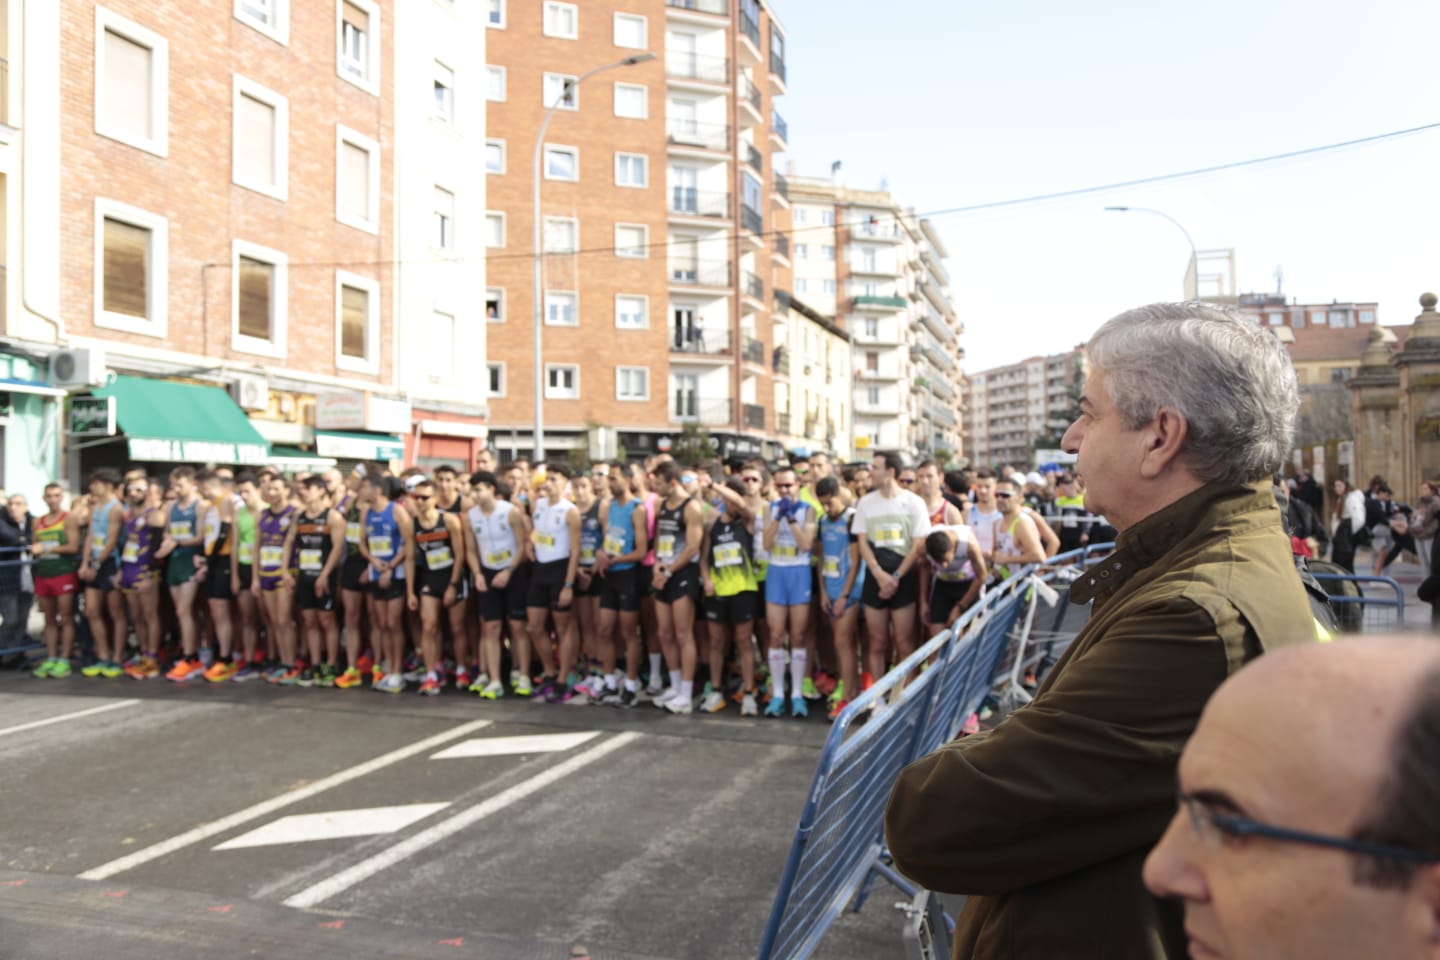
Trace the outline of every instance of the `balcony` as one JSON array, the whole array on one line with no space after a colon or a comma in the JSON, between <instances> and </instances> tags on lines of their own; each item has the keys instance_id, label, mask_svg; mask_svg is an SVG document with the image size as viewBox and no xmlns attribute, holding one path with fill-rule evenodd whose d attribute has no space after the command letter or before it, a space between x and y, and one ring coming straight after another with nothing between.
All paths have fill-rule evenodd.
<instances>
[{"instance_id":1,"label":"balcony","mask_svg":"<svg viewBox=\"0 0 1440 960\"><path fill-rule=\"evenodd\" d=\"M773 247L774 253L778 256L788 260L790 259L791 246L789 237L783 234L776 234L774 238Z\"/></svg>"},{"instance_id":2,"label":"balcony","mask_svg":"<svg viewBox=\"0 0 1440 960\"><path fill-rule=\"evenodd\" d=\"M668 142L676 146L695 147L714 150L727 150L729 143L729 128L726 124L709 123L682 118L668 118L666 124Z\"/></svg>"},{"instance_id":3,"label":"balcony","mask_svg":"<svg viewBox=\"0 0 1440 960\"><path fill-rule=\"evenodd\" d=\"M955 344L956 338L953 332L938 313L932 310L925 310L922 314L922 319L927 329L943 344Z\"/></svg>"},{"instance_id":4,"label":"balcony","mask_svg":"<svg viewBox=\"0 0 1440 960\"><path fill-rule=\"evenodd\" d=\"M777 346L772 353L772 367L774 373L784 376L788 376L790 372L790 367L789 363L790 357L789 351L783 346Z\"/></svg>"},{"instance_id":5,"label":"balcony","mask_svg":"<svg viewBox=\"0 0 1440 960\"><path fill-rule=\"evenodd\" d=\"M753 404L742 404L744 428L763 431L766 426L766 410L764 406Z\"/></svg>"},{"instance_id":6,"label":"balcony","mask_svg":"<svg viewBox=\"0 0 1440 960\"><path fill-rule=\"evenodd\" d=\"M881 218L872 215L867 220L852 226L852 235L859 238L881 240L901 240L905 233L899 221L888 217Z\"/></svg>"},{"instance_id":7,"label":"balcony","mask_svg":"<svg viewBox=\"0 0 1440 960\"><path fill-rule=\"evenodd\" d=\"M689 284L705 286L728 287L731 283L730 263L726 261L693 261L671 261L670 268L670 279L672 284Z\"/></svg>"},{"instance_id":8,"label":"balcony","mask_svg":"<svg viewBox=\"0 0 1440 960\"><path fill-rule=\"evenodd\" d=\"M763 173L763 156L757 148L751 144L747 144L747 160L750 166L758 173Z\"/></svg>"},{"instance_id":9,"label":"balcony","mask_svg":"<svg viewBox=\"0 0 1440 960\"><path fill-rule=\"evenodd\" d=\"M765 287L764 282L759 276L748 270L742 270L742 290L743 294L759 301L763 301Z\"/></svg>"},{"instance_id":10,"label":"balcony","mask_svg":"<svg viewBox=\"0 0 1440 960\"><path fill-rule=\"evenodd\" d=\"M729 79L729 62L727 58L700 54L687 50L677 50L667 49L665 61L667 77L695 80L714 83L727 83Z\"/></svg>"},{"instance_id":11,"label":"balcony","mask_svg":"<svg viewBox=\"0 0 1440 960\"><path fill-rule=\"evenodd\" d=\"M684 326L671 324L670 353L702 357L729 357L733 356L731 331L722 329L716 330L707 330L699 326Z\"/></svg>"},{"instance_id":12,"label":"balcony","mask_svg":"<svg viewBox=\"0 0 1440 960\"><path fill-rule=\"evenodd\" d=\"M692 393L678 393L672 398L671 411L671 422L696 423L704 425L725 425L733 422L733 402L729 399L699 399Z\"/></svg>"},{"instance_id":13,"label":"balcony","mask_svg":"<svg viewBox=\"0 0 1440 960\"><path fill-rule=\"evenodd\" d=\"M942 378L935 378L930 381L930 388L936 395L947 400L952 400L956 398L957 392L951 384L946 380Z\"/></svg>"},{"instance_id":14,"label":"balcony","mask_svg":"<svg viewBox=\"0 0 1440 960\"><path fill-rule=\"evenodd\" d=\"M742 104L748 104L754 113L755 122L759 123L763 119L762 94L760 88L747 78L742 77L740 91L740 99Z\"/></svg>"},{"instance_id":15,"label":"balcony","mask_svg":"<svg viewBox=\"0 0 1440 960\"><path fill-rule=\"evenodd\" d=\"M789 412L777 412L776 417L776 433L783 435L791 435L790 424L791 420Z\"/></svg>"},{"instance_id":16,"label":"balcony","mask_svg":"<svg viewBox=\"0 0 1440 960\"><path fill-rule=\"evenodd\" d=\"M757 19L746 9L743 1L738 13L738 29L741 35L749 39L757 52L761 49L760 30ZM758 3L755 8L758 10Z\"/></svg>"},{"instance_id":17,"label":"balcony","mask_svg":"<svg viewBox=\"0 0 1440 960\"><path fill-rule=\"evenodd\" d=\"M776 194L784 198L788 201L788 180L783 174L776 172L775 176L774 187Z\"/></svg>"},{"instance_id":18,"label":"balcony","mask_svg":"<svg viewBox=\"0 0 1440 960\"><path fill-rule=\"evenodd\" d=\"M763 233L763 221L760 213L746 204L742 203L741 210L741 223L742 227L754 234L758 235Z\"/></svg>"},{"instance_id":19,"label":"balcony","mask_svg":"<svg viewBox=\"0 0 1440 960\"><path fill-rule=\"evenodd\" d=\"M772 51L769 58L770 68L770 73L777 78L783 83L786 81L786 65L784 59Z\"/></svg>"},{"instance_id":20,"label":"balcony","mask_svg":"<svg viewBox=\"0 0 1440 960\"><path fill-rule=\"evenodd\" d=\"M778 112L772 110L771 121L771 130L772 136L777 138L784 143L788 143L788 126L786 122Z\"/></svg>"},{"instance_id":21,"label":"balcony","mask_svg":"<svg viewBox=\"0 0 1440 960\"><path fill-rule=\"evenodd\" d=\"M742 356L745 361L762 367L766 364L764 343L757 338L745 336L742 341Z\"/></svg>"},{"instance_id":22,"label":"balcony","mask_svg":"<svg viewBox=\"0 0 1440 960\"><path fill-rule=\"evenodd\" d=\"M897 296L859 295L851 297L852 309L858 310L863 309L879 309L884 310L903 309L907 303L905 298Z\"/></svg>"},{"instance_id":23,"label":"balcony","mask_svg":"<svg viewBox=\"0 0 1440 960\"><path fill-rule=\"evenodd\" d=\"M679 9L707 13L722 16L728 16L728 0L666 0L667 6Z\"/></svg>"},{"instance_id":24,"label":"balcony","mask_svg":"<svg viewBox=\"0 0 1440 960\"><path fill-rule=\"evenodd\" d=\"M711 217L727 219L730 217L730 194L723 191L703 191L688 187L675 186L670 189L670 205L669 210L671 214L696 217Z\"/></svg>"},{"instance_id":25,"label":"balcony","mask_svg":"<svg viewBox=\"0 0 1440 960\"><path fill-rule=\"evenodd\" d=\"M773 307L776 314L784 315L790 311L792 302L792 296L790 291L785 289L777 288L774 292Z\"/></svg>"}]
</instances>

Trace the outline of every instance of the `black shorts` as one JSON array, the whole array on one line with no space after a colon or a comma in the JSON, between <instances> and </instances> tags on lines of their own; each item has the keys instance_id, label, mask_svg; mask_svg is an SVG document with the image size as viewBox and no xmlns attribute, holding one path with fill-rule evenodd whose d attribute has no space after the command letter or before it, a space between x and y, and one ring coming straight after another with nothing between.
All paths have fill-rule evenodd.
<instances>
[{"instance_id":1,"label":"black shorts","mask_svg":"<svg viewBox=\"0 0 1440 960\"><path fill-rule=\"evenodd\" d=\"M725 597L713 596L704 598L704 614L706 619L716 623L732 625L755 621L760 606L759 595L757 591L744 591L737 594Z\"/></svg>"},{"instance_id":2,"label":"black shorts","mask_svg":"<svg viewBox=\"0 0 1440 960\"><path fill-rule=\"evenodd\" d=\"M603 588L603 579L594 572L594 566L590 567L580 567L577 572L575 596L600 596ZM592 575L587 586L582 587L583 578L579 574L588 570Z\"/></svg>"},{"instance_id":3,"label":"black shorts","mask_svg":"<svg viewBox=\"0 0 1440 960\"><path fill-rule=\"evenodd\" d=\"M654 596L656 592L653 584L654 570L654 565L642 565L636 568L636 586L640 598Z\"/></svg>"},{"instance_id":4,"label":"black shorts","mask_svg":"<svg viewBox=\"0 0 1440 960\"><path fill-rule=\"evenodd\" d=\"M302 574L296 577L296 602L298 609L331 612L336 608L336 578L333 573L329 578L329 589L322 597L315 589L320 577Z\"/></svg>"},{"instance_id":5,"label":"black shorts","mask_svg":"<svg viewBox=\"0 0 1440 960\"><path fill-rule=\"evenodd\" d=\"M87 583L83 583L84 589L89 590L96 590L103 593L109 593L116 589L117 562L114 556L110 556L96 569L93 579Z\"/></svg>"},{"instance_id":6,"label":"black shorts","mask_svg":"<svg viewBox=\"0 0 1440 960\"><path fill-rule=\"evenodd\" d=\"M229 556L216 556L208 558L206 580L206 597L211 600L234 600L234 594L231 588L231 573L230 564L231 560Z\"/></svg>"},{"instance_id":7,"label":"black shorts","mask_svg":"<svg viewBox=\"0 0 1440 960\"><path fill-rule=\"evenodd\" d=\"M690 563L681 570L673 571L657 595L657 602L672 604L687 597L698 606L701 598L702 592L699 576L699 563Z\"/></svg>"},{"instance_id":8,"label":"black shorts","mask_svg":"<svg viewBox=\"0 0 1440 960\"><path fill-rule=\"evenodd\" d=\"M388 587L382 588L378 578L374 576L372 571L372 578L369 591L376 601L390 601L404 597L407 592L407 582L402 578L393 576Z\"/></svg>"},{"instance_id":9,"label":"black shorts","mask_svg":"<svg viewBox=\"0 0 1440 960\"><path fill-rule=\"evenodd\" d=\"M253 583L253 564L238 564L236 568L238 572L239 582L242 593L248 593Z\"/></svg>"},{"instance_id":10,"label":"black shorts","mask_svg":"<svg viewBox=\"0 0 1440 960\"><path fill-rule=\"evenodd\" d=\"M340 584L342 589L357 592L368 592L371 584L363 578L369 565L365 558L358 554L346 558L341 562L340 575Z\"/></svg>"},{"instance_id":11,"label":"black shorts","mask_svg":"<svg viewBox=\"0 0 1440 960\"><path fill-rule=\"evenodd\" d=\"M621 570L609 569L603 577L597 578L601 584L600 605L602 609L630 613L639 611L642 594L639 582L645 574L649 574L650 568L636 566Z\"/></svg>"},{"instance_id":12,"label":"black shorts","mask_svg":"<svg viewBox=\"0 0 1440 960\"><path fill-rule=\"evenodd\" d=\"M969 579L956 581L952 580L941 580L937 578L932 581L929 602L929 624L943 627L947 622L952 611L961 605L974 580Z\"/></svg>"},{"instance_id":13,"label":"black shorts","mask_svg":"<svg viewBox=\"0 0 1440 960\"><path fill-rule=\"evenodd\" d=\"M877 609L897 610L915 604L918 597L918 573L913 569L900 579L896 592L890 598L880 598L878 577L866 576L862 592L862 602L864 606ZM886 564L881 563L882 570Z\"/></svg>"},{"instance_id":14,"label":"black shorts","mask_svg":"<svg viewBox=\"0 0 1440 960\"><path fill-rule=\"evenodd\" d=\"M528 565L522 564L513 568L510 578L504 588L498 588L493 585L494 579L504 571L481 567L487 591L477 593L480 616L482 621L526 620L526 602L530 575Z\"/></svg>"},{"instance_id":15,"label":"black shorts","mask_svg":"<svg viewBox=\"0 0 1440 960\"><path fill-rule=\"evenodd\" d=\"M526 597L526 607L532 609L541 608L558 612L566 612L572 609L570 605L561 606L560 601L569 562L566 558L542 563L537 563L533 569Z\"/></svg>"},{"instance_id":16,"label":"black shorts","mask_svg":"<svg viewBox=\"0 0 1440 960\"><path fill-rule=\"evenodd\" d=\"M420 580L419 596L428 596L443 599L446 591L450 587L453 574L450 569L444 569L437 571L425 571ZM468 596L469 579L467 571L456 584L455 602L463 602Z\"/></svg>"}]
</instances>

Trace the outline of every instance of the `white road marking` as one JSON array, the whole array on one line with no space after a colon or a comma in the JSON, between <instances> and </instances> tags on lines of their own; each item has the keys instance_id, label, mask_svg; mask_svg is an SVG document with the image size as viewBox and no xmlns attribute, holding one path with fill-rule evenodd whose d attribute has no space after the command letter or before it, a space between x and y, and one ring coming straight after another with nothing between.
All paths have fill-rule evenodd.
<instances>
[{"instance_id":1,"label":"white road marking","mask_svg":"<svg viewBox=\"0 0 1440 960\"><path fill-rule=\"evenodd\" d=\"M534 754L565 751L580 745L599 735L597 731L586 732L470 739L445 749L429 758L436 760Z\"/></svg>"},{"instance_id":2,"label":"white road marking","mask_svg":"<svg viewBox=\"0 0 1440 960\"><path fill-rule=\"evenodd\" d=\"M216 851L388 834L397 832L451 805L447 802L442 802L334 811L284 817L213 847Z\"/></svg>"},{"instance_id":3,"label":"white road marking","mask_svg":"<svg viewBox=\"0 0 1440 960\"><path fill-rule=\"evenodd\" d=\"M220 819L204 824L171 838L79 874L81 880L102 880L172 853L340 785L347 783L417 754L424 753L444 743L474 732L491 724L489 720L476 720L388 753L272 798Z\"/></svg>"},{"instance_id":4,"label":"white road marking","mask_svg":"<svg viewBox=\"0 0 1440 960\"><path fill-rule=\"evenodd\" d=\"M23 732L53 724L81 718L138 704L141 700L135 699L126 699L57 716L0 729L0 737L12 734Z\"/></svg>"},{"instance_id":5,"label":"white road marking","mask_svg":"<svg viewBox=\"0 0 1440 960\"><path fill-rule=\"evenodd\" d=\"M639 733L626 732L604 741L428 828L385 850L301 891L284 901L285 905L298 908L313 907L345 891L369 878L513 805L555 782L581 770L591 763L639 738Z\"/></svg>"}]
</instances>

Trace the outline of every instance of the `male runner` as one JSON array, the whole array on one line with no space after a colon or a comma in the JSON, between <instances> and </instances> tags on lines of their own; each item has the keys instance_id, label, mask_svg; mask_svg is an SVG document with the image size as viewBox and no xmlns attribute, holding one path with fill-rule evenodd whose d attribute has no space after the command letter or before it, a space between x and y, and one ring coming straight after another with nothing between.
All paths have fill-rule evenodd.
<instances>
[{"instance_id":1,"label":"male runner","mask_svg":"<svg viewBox=\"0 0 1440 960\"><path fill-rule=\"evenodd\" d=\"M39 600L44 617L44 637L47 658L32 672L36 678L65 678L71 675L75 636L75 600L79 590L77 572L80 552L83 546L77 520L73 513L63 510L64 490L57 482L44 487L43 497L49 512L34 524L34 540L29 549L36 560L32 568L35 595ZM101 671L97 670L86 675L99 676Z\"/></svg>"},{"instance_id":2,"label":"male runner","mask_svg":"<svg viewBox=\"0 0 1440 960\"><path fill-rule=\"evenodd\" d=\"M477 594L482 627L479 673L471 690L486 699L494 700L504 696L501 630L508 619L516 654L527 637L526 608L529 574L521 546L529 541L529 524L523 509L497 496L498 480L493 472L478 471L471 476L471 488L475 503L467 513L466 534L466 561ZM511 685L516 695L528 697L533 693L527 669L519 669L518 659L512 666Z\"/></svg>"},{"instance_id":3,"label":"male runner","mask_svg":"<svg viewBox=\"0 0 1440 960\"><path fill-rule=\"evenodd\" d=\"M754 656L751 651L753 624L759 614L760 597L753 558L754 517L746 503L744 483L732 476L725 483L714 486L713 511L700 556L700 571L705 597L704 606L709 628L707 658L710 680L699 709L713 714L725 708L725 655L728 644L733 641L742 675L741 716L756 715Z\"/></svg>"},{"instance_id":4,"label":"male runner","mask_svg":"<svg viewBox=\"0 0 1440 960\"><path fill-rule=\"evenodd\" d=\"M119 569L119 583L136 635L139 654L125 666L125 674L135 679L146 679L159 676L159 652L163 639L159 602L159 575L155 567L155 553L164 536L165 512L151 503L151 487L143 473L125 481L127 503Z\"/></svg>"},{"instance_id":5,"label":"male runner","mask_svg":"<svg viewBox=\"0 0 1440 960\"><path fill-rule=\"evenodd\" d=\"M198 560L206 568L204 578L210 621L216 636L219 654L203 675L208 682L223 682L232 678L238 668L233 656L234 628L231 554L234 544L235 499L226 490L218 471L205 470L197 478L202 498L201 508L204 549Z\"/></svg>"},{"instance_id":6,"label":"male runner","mask_svg":"<svg viewBox=\"0 0 1440 960\"><path fill-rule=\"evenodd\" d=\"M286 685L301 685L303 673L296 663L297 648L294 619L294 574L292 563L297 509L290 501L289 485L278 473L261 471L260 492L264 506L257 519L257 561L251 589L263 613L268 632L278 653L279 663L264 676L268 682Z\"/></svg>"},{"instance_id":7,"label":"male runner","mask_svg":"<svg viewBox=\"0 0 1440 960\"><path fill-rule=\"evenodd\" d=\"M902 464L897 454L879 453L872 460L872 474L877 484L857 505L852 528L858 538L859 551L867 571L862 595L869 645L867 659L871 674L877 678L885 673L892 625L898 664L915 649L917 582L916 566L923 557L924 541L930 530L927 507L919 497L897 483Z\"/></svg>"},{"instance_id":8,"label":"male runner","mask_svg":"<svg viewBox=\"0 0 1440 960\"><path fill-rule=\"evenodd\" d=\"M296 605L300 612L309 658L299 682L301 686L333 686L341 674L338 669L340 630L335 608L338 589L336 572L345 547L345 524L342 514L328 506L329 497L323 476L310 476L300 483L300 491L303 506L295 521Z\"/></svg>"},{"instance_id":9,"label":"male runner","mask_svg":"<svg viewBox=\"0 0 1440 960\"><path fill-rule=\"evenodd\" d=\"M195 484L195 470L188 466L182 466L170 471L170 484L176 498L169 504L166 516L166 534L155 556L165 561L165 579L172 599L179 628L182 653L165 676L171 681L182 682L203 677L205 668L197 652L198 638L195 604L199 583L197 579L198 569L196 559L203 546L203 533L199 521L199 499Z\"/></svg>"},{"instance_id":10,"label":"male runner","mask_svg":"<svg viewBox=\"0 0 1440 960\"><path fill-rule=\"evenodd\" d=\"M411 611L419 611L421 620L420 649L426 671L419 690L422 695L439 696L443 682L441 620L442 610L447 619L458 650L462 648L467 593L464 573L466 566L466 546L459 517L456 513L440 510L438 484L427 480L415 486L414 497L417 509L413 532L416 575L409 583L407 605ZM449 478L454 482L453 469Z\"/></svg>"},{"instance_id":11,"label":"male runner","mask_svg":"<svg viewBox=\"0 0 1440 960\"><path fill-rule=\"evenodd\" d=\"M344 639L347 662L346 670L334 680L334 686L341 689L354 689L363 685L363 674L360 663L364 644L363 626L372 603L368 573L370 566L360 549L364 529L362 518L365 506L373 498L375 479L358 466L346 480L346 491L336 508L343 518L345 542L339 576L344 620ZM373 624L373 613L368 619Z\"/></svg>"},{"instance_id":12,"label":"male runner","mask_svg":"<svg viewBox=\"0 0 1440 960\"><path fill-rule=\"evenodd\" d=\"M807 636L812 595L812 577L810 563L817 522L816 510L798 497L798 478L793 469L781 468L774 474L774 487L780 498L769 505L764 521L764 545L769 555L766 589L766 618L769 629L768 663L770 676L770 700L765 710L765 716L781 717L784 706L785 641L788 633L792 716L805 717L808 711L802 691L803 683L808 673Z\"/></svg>"},{"instance_id":13,"label":"male runner","mask_svg":"<svg viewBox=\"0 0 1440 960\"><path fill-rule=\"evenodd\" d=\"M573 620L573 601L580 551L580 515L574 504L564 496L569 470L559 463L544 466L544 481L532 510L533 527L528 553L535 564L530 582L526 605L529 638L542 668L542 676L536 693L550 702L569 700L573 694L569 673L575 663L578 646ZM555 636L559 642L558 670L550 649L547 616L553 618ZM529 664L522 649L521 665Z\"/></svg>"},{"instance_id":14,"label":"male runner","mask_svg":"<svg viewBox=\"0 0 1440 960\"><path fill-rule=\"evenodd\" d=\"M596 560L596 572L602 583L598 627L600 655L606 682L602 703L628 708L633 706L639 695L638 679L642 648L639 626L642 588L640 563L651 550L646 515L642 502L633 494L627 472L620 464L610 465L607 482L611 500L603 508L604 539ZM622 644L625 650L626 666L621 689L622 676L617 668L618 649ZM614 637L618 619L621 642Z\"/></svg>"},{"instance_id":15,"label":"male runner","mask_svg":"<svg viewBox=\"0 0 1440 960\"><path fill-rule=\"evenodd\" d=\"M962 524L943 524L933 527L926 539L926 552L933 570L926 607L929 636L933 637L953 626L959 616L977 600L988 574L983 554L977 541L969 527Z\"/></svg>"},{"instance_id":16,"label":"male runner","mask_svg":"<svg viewBox=\"0 0 1440 960\"><path fill-rule=\"evenodd\" d=\"M852 529L855 508L846 506L843 488L834 476L826 476L817 483L816 492L824 511L819 520L815 551L820 559L820 575L823 603L833 636L841 679L830 699L829 719L834 720L860 690L857 660L857 629L864 583L864 567L860 561L857 538Z\"/></svg>"},{"instance_id":17,"label":"male runner","mask_svg":"<svg viewBox=\"0 0 1440 960\"><path fill-rule=\"evenodd\" d=\"M693 686L697 663L694 620L701 593L697 558L703 542L702 512L699 504L685 492L680 480L683 471L672 461L657 463L654 473L662 498L656 516L655 564L652 582L655 590L659 641L670 669L671 687L654 701L656 706L677 714L690 714L693 709Z\"/></svg>"},{"instance_id":18,"label":"male runner","mask_svg":"<svg viewBox=\"0 0 1440 960\"><path fill-rule=\"evenodd\" d=\"M254 582L253 574L257 551L258 519L266 507L260 495L257 476L247 471L236 476L235 495L239 502L234 513L235 543L230 556L231 593L236 597L243 664L234 672L231 681L246 682L264 676L263 656L259 653L260 629L263 619L260 603L252 589ZM275 638L271 636L268 643L273 646Z\"/></svg>"},{"instance_id":19,"label":"male runner","mask_svg":"<svg viewBox=\"0 0 1440 960\"><path fill-rule=\"evenodd\" d=\"M408 584L414 581L415 571L413 524L410 515L398 501L405 496L404 483L398 477L386 476L372 484L372 496L363 513L362 524L364 534L360 546L362 554L370 566L369 573L375 616L373 631L386 674L371 688L385 693L400 693L405 689L404 670L405 636L401 620Z\"/></svg>"}]
</instances>

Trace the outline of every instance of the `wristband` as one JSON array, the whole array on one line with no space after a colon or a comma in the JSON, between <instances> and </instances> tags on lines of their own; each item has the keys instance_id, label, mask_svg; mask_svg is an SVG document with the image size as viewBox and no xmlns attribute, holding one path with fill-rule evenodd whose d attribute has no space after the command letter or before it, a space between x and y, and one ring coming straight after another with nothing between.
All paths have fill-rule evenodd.
<instances>
[{"instance_id":1,"label":"wristband","mask_svg":"<svg viewBox=\"0 0 1440 960\"><path fill-rule=\"evenodd\" d=\"M563 589L573 589L573 582L566 581L563 585Z\"/></svg>"}]
</instances>

